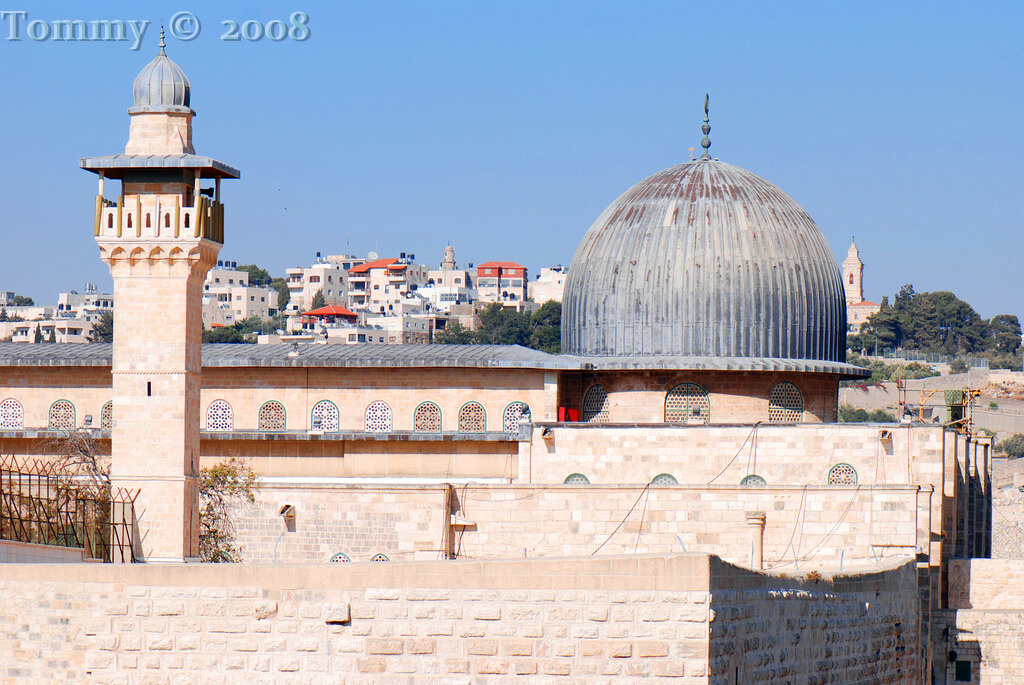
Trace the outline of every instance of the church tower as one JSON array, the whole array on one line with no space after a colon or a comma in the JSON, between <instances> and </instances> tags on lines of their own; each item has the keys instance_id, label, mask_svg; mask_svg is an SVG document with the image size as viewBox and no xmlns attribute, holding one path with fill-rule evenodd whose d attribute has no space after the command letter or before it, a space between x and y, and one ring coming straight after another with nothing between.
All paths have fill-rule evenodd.
<instances>
[{"instance_id":1,"label":"church tower","mask_svg":"<svg viewBox=\"0 0 1024 685\"><path fill-rule=\"evenodd\" d=\"M855 242L851 242L848 254L842 265L843 271L843 281L846 301L848 305L855 304L864 301L862 280L864 264L859 257L859 252Z\"/></svg>"},{"instance_id":2,"label":"church tower","mask_svg":"<svg viewBox=\"0 0 1024 685\"><path fill-rule=\"evenodd\" d=\"M94 232L102 258L109 266L114 283L113 408L111 480L114 486L141 490L134 509L137 525L135 556L146 561L179 562L198 558L198 497L202 322L201 301L204 278L215 262L224 238L220 181L239 177L239 171L214 159L194 155L189 81L180 68L166 56L162 30L159 53L139 74L134 83L129 138L124 154L82 159L79 166L99 175L99 191L95 201Z\"/></svg>"}]
</instances>

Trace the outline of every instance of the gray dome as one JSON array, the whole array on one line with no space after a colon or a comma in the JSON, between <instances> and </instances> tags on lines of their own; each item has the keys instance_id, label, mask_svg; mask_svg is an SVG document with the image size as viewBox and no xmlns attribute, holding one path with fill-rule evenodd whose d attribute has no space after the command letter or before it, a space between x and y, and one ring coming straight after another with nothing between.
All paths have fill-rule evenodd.
<instances>
[{"instance_id":1,"label":"gray dome","mask_svg":"<svg viewBox=\"0 0 1024 685\"><path fill-rule=\"evenodd\" d=\"M180 67L168 58L164 50L162 36L159 55L145 66L135 79L133 87L134 105L133 109L140 108L151 111L159 110L163 111L188 110L190 105L190 83Z\"/></svg>"},{"instance_id":2,"label":"gray dome","mask_svg":"<svg viewBox=\"0 0 1024 685\"><path fill-rule=\"evenodd\" d=\"M591 356L671 356L800 359L845 362L846 311L841 272L822 234L804 209L777 187L749 171L714 160L699 160L668 168L635 185L610 205L593 224L577 248L568 271L563 299L562 353Z\"/></svg>"}]
</instances>

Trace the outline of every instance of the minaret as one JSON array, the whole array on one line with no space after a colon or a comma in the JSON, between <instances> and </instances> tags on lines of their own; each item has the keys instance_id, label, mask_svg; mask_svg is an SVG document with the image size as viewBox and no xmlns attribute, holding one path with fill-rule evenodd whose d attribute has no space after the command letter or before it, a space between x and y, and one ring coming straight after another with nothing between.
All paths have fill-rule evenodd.
<instances>
[{"instance_id":1,"label":"minaret","mask_svg":"<svg viewBox=\"0 0 1024 685\"><path fill-rule=\"evenodd\" d=\"M456 266L454 249L450 244L444 248L443 255L440 267L442 271L454 271Z\"/></svg>"},{"instance_id":2,"label":"minaret","mask_svg":"<svg viewBox=\"0 0 1024 685\"><path fill-rule=\"evenodd\" d=\"M146 561L182 562L198 557L198 494L201 367L201 298L204 279L223 244L223 206L220 200L220 180L239 177L239 171L218 161L194 154L191 131L190 85L183 71L166 56L162 30L159 54L136 77L129 137L124 154L82 159L79 166L100 175L95 207L94 231L102 259L108 264L114 281L113 408L111 485L140 490L135 509L137 528L135 555ZM108 179L121 184L110 190Z\"/></svg>"},{"instance_id":3,"label":"minaret","mask_svg":"<svg viewBox=\"0 0 1024 685\"><path fill-rule=\"evenodd\" d=\"M859 257L859 252L855 242L852 241L847 256L842 265L843 271L843 283L847 305L859 303L864 300L862 280L864 264Z\"/></svg>"}]
</instances>

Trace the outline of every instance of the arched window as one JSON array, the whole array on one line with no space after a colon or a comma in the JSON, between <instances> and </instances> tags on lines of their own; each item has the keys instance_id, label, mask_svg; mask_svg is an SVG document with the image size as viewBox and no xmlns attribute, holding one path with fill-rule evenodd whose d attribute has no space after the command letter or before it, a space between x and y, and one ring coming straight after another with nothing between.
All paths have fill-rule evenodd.
<instances>
[{"instance_id":1,"label":"arched window","mask_svg":"<svg viewBox=\"0 0 1024 685\"><path fill-rule=\"evenodd\" d=\"M520 423L522 419L531 420L531 414L529 406L525 403L521 402L513 402L506 407L503 414L503 428L505 433L516 434L519 432Z\"/></svg>"},{"instance_id":2,"label":"arched window","mask_svg":"<svg viewBox=\"0 0 1024 685\"><path fill-rule=\"evenodd\" d=\"M858 477L854 468L848 464L844 463L840 463L833 466L828 473L828 485L856 485L858 481Z\"/></svg>"},{"instance_id":3,"label":"arched window","mask_svg":"<svg viewBox=\"0 0 1024 685\"><path fill-rule=\"evenodd\" d=\"M333 563L346 562L350 562L351 560L347 554L340 552L338 552L331 557L329 561Z\"/></svg>"},{"instance_id":4,"label":"arched window","mask_svg":"<svg viewBox=\"0 0 1024 685\"><path fill-rule=\"evenodd\" d=\"M740 487L762 487L766 485L766 482L764 478L755 474L751 474L744 477L740 482Z\"/></svg>"},{"instance_id":5,"label":"arched window","mask_svg":"<svg viewBox=\"0 0 1024 685\"><path fill-rule=\"evenodd\" d=\"M146 214L145 225L148 228L152 227L151 226L151 215L152 214L148 213Z\"/></svg>"},{"instance_id":6,"label":"arched window","mask_svg":"<svg viewBox=\"0 0 1024 685\"><path fill-rule=\"evenodd\" d=\"M313 407L311 413L311 425L313 429L327 431L337 431L339 426L339 412L337 406L332 402L328 400L322 400Z\"/></svg>"},{"instance_id":7,"label":"arched window","mask_svg":"<svg viewBox=\"0 0 1024 685\"><path fill-rule=\"evenodd\" d=\"M170 225L170 217L169 213L165 213L164 220L164 227L169 229Z\"/></svg>"},{"instance_id":8,"label":"arched window","mask_svg":"<svg viewBox=\"0 0 1024 685\"><path fill-rule=\"evenodd\" d=\"M707 423L710 418L710 404L707 391L694 383L685 382L675 386L667 393L665 403L665 423Z\"/></svg>"},{"instance_id":9,"label":"arched window","mask_svg":"<svg viewBox=\"0 0 1024 685\"><path fill-rule=\"evenodd\" d=\"M369 432L390 432L392 429L392 411L389 405L383 401L373 401L365 410L364 420L365 430Z\"/></svg>"},{"instance_id":10,"label":"arched window","mask_svg":"<svg viewBox=\"0 0 1024 685\"><path fill-rule=\"evenodd\" d=\"M780 382L771 389L769 400L769 423L790 423L799 422L803 417L803 410L804 406L802 394L796 386L789 382Z\"/></svg>"},{"instance_id":11,"label":"arched window","mask_svg":"<svg viewBox=\"0 0 1024 685\"><path fill-rule=\"evenodd\" d=\"M418 432L433 433L438 433L442 431L442 413L439 407L432 402L423 402L414 410L414 431Z\"/></svg>"},{"instance_id":12,"label":"arched window","mask_svg":"<svg viewBox=\"0 0 1024 685\"><path fill-rule=\"evenodd\" d=\"M129 228L133 227L132 226L132 217L131 213L127 213L127 222L126 226Z\"/></svg>"},{"instance_id":13,"label":"arched window","mask_svg":"<svg viewBox=\"0 0 1024 685\"><path fill-rule=\"evenodd\" d=\"M676 478L670 474L666 473L662 473L654 477L649 485L656 486L674 486L679 484Z\"/></svg>"},{"instance_id":14,"label":"arched window","mask_svg":"<svg viewBox=\"0 0 1024 685\"><path fill-rule=\"evenodd\" d=\"M572 473L565 478L562 484L571 485L589 485L590 483L589 479L584 475L579 473Z\"/></svg>"},{"instance_id":15,"label":"arched window","mask_svg":"<svg viewBox=\"0 0 1024 685\"><path fill-rule=\"evenodd\" d=\"M9 398L0 402L0 429L10 430L24 428L24 411L20 402L13 398Z\"/></svg>"},{"instance_id":16,"label":"arched window","mask_svg":"<svg viewBox=\"0 0 1024 685\"><path fill-rule=\"evenodd\" d=\"M189 229L190 225L190 215L187 213L185 213L184 218L184 227Z\"/></svg>"},{"instance_id":17,"label":"arched window","mask_svg":"<svg viewBox=\"0 0 1024 685\"><path fill-rule=\"evenodd\" d=\"M477 402L468 402L460 409L458 417L458 429L460 433L482 433L486 431L486 415L483 406Z\"/></svg>"},{"instance_id":18,"label":"arched window","mask_svg":"<svg viewBox=\"0 0 1024 685\"><path fill-rule=\"evenodd\" d=\"M260 409L258 419L258 430L272 432L286 430L286 411L284 407L280 402L271 400L264 403Z\"/></svg>"},{"instance_id":19,"label":"arched window","mask_svg":"<svg viewBox=\"0 0 1024 685\"><path fill-rule=\"evenodd\" d=\"M103 405L101 412L101 428L106 429L112 429L112 401L109 401Z\"/></svg>"},{"instance_id":20,"label":"arched window","mask_svg":"<svg viewBox=\"0 0 1024 685\"><path fill-rule=\"evenodd\" d=\"M588 389L583 397L581 419L584 422L603 423L608 422L607 394L603 386L596 384Z\"/></svg>"},{"instance_id":21,"label":"arched window","mask_svg":"<svg viewBox=\"0 0 1024 685\"><path fill-rule=\"evenodd\" d=\"M849 284L853 284L854 282L854 274L851 272L849 275Z\"/></svg>"},{"instance_id":22,"label":"arched window","mask_svg":"<svg viewBox=\"0 0 1024 685\"><path fill-rule=\"evenodd\" d=\"M50 406L48 428L55 430L73 430L76 426L76 411L74 406L70 401L61 399L55 402Z\"/></svg>"},{"instance_id":23,"label":"arched window","mask_svg":"<svg viewBox=\"0 0 1024 685\"><path fill-rule=\"evenodd\" d=\"M107 227L109 228L113 228L113 213L109 213L111 214L108 214L108 218Z\"/></svg>"},{"instance_id":24,"label":"arched window","mask_svg":"<svg viewBox=\"0 0 1024 685\"><path fill-rule=\"evenodd\" d=\"M213 400L208 407L206 417L206 429L212 431L228 431L233 430L233 412L230 404L223 400Z\"/></svg>"},{"instance_id":25,"label":"arched window","mask_svg":"<svg viewBox=\"0 0 1024 685\"><path fill-rule=\"evenodd\" d=\"M389 562L390 560L384 553L379 553L372 556L370 560L372 562Z\"/></svg>"}]
</instances>

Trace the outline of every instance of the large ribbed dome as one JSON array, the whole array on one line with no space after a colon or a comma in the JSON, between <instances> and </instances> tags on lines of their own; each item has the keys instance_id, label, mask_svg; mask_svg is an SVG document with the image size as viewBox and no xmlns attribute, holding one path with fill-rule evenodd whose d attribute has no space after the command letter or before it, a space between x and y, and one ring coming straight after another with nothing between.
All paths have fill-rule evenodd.
<instances>
[{"instance_id":1,"label":"large ribbed dome","mask_svg":"<svg viewBox=\"0 0 1024 685\"><path fill-rule=\"evenodd\" d=\"M715 160L698 160L669 168L635 185L610 205L593 224L576 250L567 275L563 301L562 352L590 356L683 356L797 359L845 362L846 311L841 272L821 232L803 209L779 188L749 171Z\"/></svg>"},{"instance_id":2,"label":"large ribbed dome","mask_svg":"<svg viewBox=\"0 0 1024 685\"><path fill-rule=\"evenodd\" d=\"M138 108L163 109L190 108L190 84L182 69L166 56L162 33L159 54L150 63L145 66L135 79L133 86L134 105Z\"/></svg>"}]
</instances>

